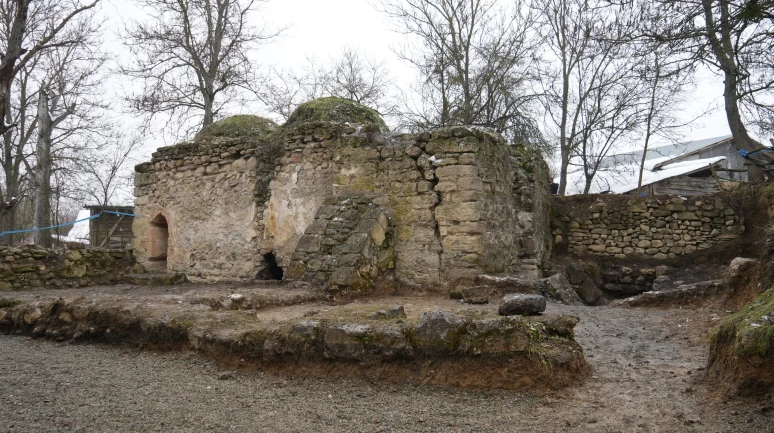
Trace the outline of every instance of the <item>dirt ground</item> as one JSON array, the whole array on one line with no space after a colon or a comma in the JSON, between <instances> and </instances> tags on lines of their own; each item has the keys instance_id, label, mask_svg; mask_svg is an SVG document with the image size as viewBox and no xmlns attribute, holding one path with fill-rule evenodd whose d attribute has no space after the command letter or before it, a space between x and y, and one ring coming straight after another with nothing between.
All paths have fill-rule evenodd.
<instances>
[{"instance_id":1,"label":"dirt ground","mask_svg":"<svg viewBox=\"0 0 774 433\"><path fill-rule=\"evenodd\" d=\"M394 384L350 379L298 378L272 375L255 369L234 371L191 353L158 353L131 348L47 342L21 337L0 336L0 432L96 431L115 432L155 431L196 432L210 431L271 432L504 431L525 432L774 432L774 409L770 400L722 400L702 379L708 351L707 331L729 313L721 305L696 309L633 309L610 307L575 307L550 304L546 314L570 313L582 318L575 332L594 373L582 386L552 392L524 393L497 390L477 392L448 388ZM437 306L449 312L467 308L496 309L495 305L472 307L435 295L418 296L376 297L336 306L322 301L266 308L256 313L260 320L277 321L291 317L362 316L389 305L401 304L412 317ZM119 287L115 288L72 289L72 294L133 297L173 305L205 298L225 298L231 293L268 293L272 289L225 286L197 289L188 285L165 290L162 297L155 288ZM22 292L18 298L35 299L65 292Z\"/></svg>"}]
</instances>

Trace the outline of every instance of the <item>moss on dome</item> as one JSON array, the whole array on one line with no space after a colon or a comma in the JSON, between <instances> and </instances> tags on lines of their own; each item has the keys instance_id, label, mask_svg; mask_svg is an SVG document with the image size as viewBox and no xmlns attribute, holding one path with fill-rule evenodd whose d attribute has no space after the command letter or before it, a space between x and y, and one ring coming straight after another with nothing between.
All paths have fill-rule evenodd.
<instances>
[{"instance_id":1,"label":"moss on dome","mask_svg":"<svg viewBox=\"0 0 774 433\"><path fill-rule=\"evenodd\" d=\"M204 128L195 136L195 140L198 141L209 139L216 137L234 138L245 137L263 137L268 135L275 131L278 127L276 123L269 119L252 115L235 115L216 122Z\"/></svg>"},{"instance_id":2,"label":"moss on dome","mask_svg":"<svg viewBox=\"0 0 774 433\"><path fill-rule=\"evenodd\" d=\"M377 111L351 100L335 97L326 97L313 100L300 105L297 108L292 114L285 125L285 127L291 127L305 123L312 122L328 122L343 123L366 124L375 125L381 132L388 132L389 130L381 116Z\"/></svg>"}]
</instances>

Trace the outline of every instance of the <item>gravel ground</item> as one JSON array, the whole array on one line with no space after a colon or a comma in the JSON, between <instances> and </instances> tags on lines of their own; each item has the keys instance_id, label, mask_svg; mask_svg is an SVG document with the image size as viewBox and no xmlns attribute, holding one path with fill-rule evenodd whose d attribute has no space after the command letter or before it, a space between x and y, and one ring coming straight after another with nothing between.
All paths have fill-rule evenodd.
<instances>
[{"instance_id":1,"label":"gravel ground","mask_svg":"<svg viewBox=\"0 0 774 433\"><path fill-rule=\"evenodd\" d=\"M774 412L769 401L719 401L700 379L706 359L706 331L724 313L705 310L637 310L603 307L568 307L551 305L550 313L573 313L582 317L576 335L595 372L585 385L551 393L528 394L505 391L474 392L448 388L390 384L362 381L279 377L253 370L233 372L193 353L156 353L128 348L48 342L0 335L0 432L391 432L395 431L470 432L774 432Z\"/></svg>"}]
</instances>

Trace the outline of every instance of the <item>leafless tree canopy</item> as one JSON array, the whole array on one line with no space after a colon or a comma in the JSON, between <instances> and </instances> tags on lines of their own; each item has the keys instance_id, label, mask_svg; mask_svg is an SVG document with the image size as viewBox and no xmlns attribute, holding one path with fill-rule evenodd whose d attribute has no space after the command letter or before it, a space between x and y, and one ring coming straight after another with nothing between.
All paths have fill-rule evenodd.
<instances>
[{"instance_id":1,"label":"leafless tree canopy","mask_svg":"<svg viewBox=\"0 0 774 433\"><path fill-rule=\"evenodd\" d=\"M274 38L279 33L257 28L250 24L255 22L258 6L266 0L138 0L150 15L150 19L132 23L126 33L128 46L133 56L132 63L122 65L122 72L135 79L142 85L142 90L128 97L133 109L153 117L160 114L177 125L195 127L208 126L221 114L225 104L255 91L255 64L248 55L249 50Z\"/></svg>"},{"instance_id":2,"label":"leafless tree canopy","mask_svg":"<svg viewBox=\"0 0 774 433\"><path fill-rule=\"evenodd\" d=\"M540 142L540 133L530 116L532 104L538 96L531 91L531 84L536 77L536 39L531 37L534 29L534 18L519 1L509 7L501 7L494 0L383 0L381 7L394 23L397 30L411 37L412 42L398 51L399 56L413 64L420 72L422 82L419 88L420 100L411 111L414 127L423 128L461 124L491 127L517 141Z\"/></svg>"},{"instance_id":3,"label":"leafless tree canopy","mask_svg":"<svg viewBox=\"0 0 774 433\"><path fill-rule=\"evenodd\" d=\"M399 109L396 100L396 87L393 83L393 78L384 63L366 56L356 49L346 47L339 56L333 58L327 63L313 57L308 58L305 66L299 71L286 70L272 71L264 78L265 82L260 93L261 99L270 111L279 115L286 121L299 104L325 96L335 96L352 100L372 108L385 117L399 116Z\"/></svg>"},{"instance_id":4,"label":"leafless tree canopy","mask_svg":"<svg viewBox=\"0 0 774 433\"><path fill-rule=\"evenodd\" d=\"M748 125L759 128L763 133L772 126L774 118L774 3L769 1L717 0L657 0L658 7L651 10L649 31L645 33L656 42L677 44L696 61L707 65L723 78L725 111L731 132L739 148L749 150L760 148L760 144L749 135Z\"/></svg>"},{"instance_id":5,"label":"leafless tree canopy","mask_svg":"<svg viewBox=\"0 0 774 433\"><path fill-rule=\"evenodd\" d=\"M0 88L5 89L2 107L5 130L1 137L2 151L0 158L3 182L0 188L0 200L4 203L24 203L26 197L32 195L42 201L50 199L50 189L44 184L49 178L46 173L54 174L67 165L67 161L85 155L83 139L87 132L99 128L98 114L92 110L102 93L95 90L97 80L96 73L104 62L104 57L93 50L100 40L99 27L93 20L93 9L97 2L41 0L26 4L25 14L19 14L20 2L5 0L0 2L0 50L6 50L7 65L14 64L7 87L4 81L10 77L1 73ZM1 215L3 229L17 228L17 210L15 206L4 206ZM40 128L38 112L47 110L51 128ZM42 141L50 154L38 157L35 143ZM15 63L7 53L14 50L13 46L33 48L20 48ZM44 173L36 182L30 175L36 171ZM20 25L23 29L20 42L17 38ZM13 239L6 235L0 241L9 242ZM43 91L48 97L40 99Z\"/></svg>"}]
</instances>

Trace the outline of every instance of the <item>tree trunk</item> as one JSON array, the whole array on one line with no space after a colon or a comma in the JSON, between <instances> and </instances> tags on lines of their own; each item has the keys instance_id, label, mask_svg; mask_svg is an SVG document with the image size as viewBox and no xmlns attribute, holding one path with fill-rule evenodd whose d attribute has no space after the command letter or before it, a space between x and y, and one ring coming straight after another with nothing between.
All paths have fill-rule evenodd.
<instances>
[{"instance_id":1,"label":"tree trunk","mask_svg":"<svg viewBox=\"0 0 774 433\"><path fill-rule=\"evenodd\" d=\"M42 89L39 94L38 111L38 123L37 162L34 171L34 175L36 191L33 198L33 226L39 228L51 226L51 187L50 183L51 169L51 138L53 126L49 110L48 94ZM34 243L47 249L52 246L51 230L38 230L33 233Z\"/></svg>"},{"instance_id":2,"label":"tree trunk","mask_svg":"<svg viewBox=\"0 0 774 433\"><path fill-rule=\"evenodd\" d=\"M560 139L561 167L560 165L560 178L558 194L564 196L566 192L567 182L567 174L569 162L570 146L567 142L567 126L568 110L569 88L569 77L565 76L563 79L564 81L563 88L562 105Z\"/></svg>"},{"instance_id":3,"label":"tree trunk","mask_svg":"<svg viewBox=\"0 0 774 433\"><path fill-rule=\"evenodd\" d=\"M8 130L13 127L5 122L7 118L6 113L10 111L10 93L11 87L15 74L14 69L19 58L23 52L21 47L26 29L28 11L29 7L29 0L14 0L15 9L14 18L10 34L7 42L6 51L0 58L0 134L4 134Z\"/></svg>"},{"instance_id":4,"label":"tree trunk","mask_svg":"<svg viewBox=\"0 0 774 433\"><path fill-rule=\"evenodd\" d=\"M727 3L720 2L720 17L716 16L712 0L702 0L705 21L707 26L707 36L713 53L724 75L724 105L728 123L737 148L750 151L759 149L763 146L751 137L750 137L742 120L738 104L738 84L737 77L740 73L734 55L734 45L731 38L731 16L729 12ZM764 174L762 170L756 167L750 167L748 173L748 181L758 181L764 179Z\"/></svg>"},{"instance_id":5,"label":"tree trunk","mask_svg":"<svg viewBox=\"0 0 774 433\"><path fill-rule=\"evenodd\" d=\"M735 74L724 71L725 75L724 103L727 119L736 147L743 150L752 151L759 149L763 146L751 137L745 127L739 111L737 96L737 84ZM750 166L748 172L748 181L760 181L764 179L764 173L760 168Z\"/></svg>"}]
</instances>

